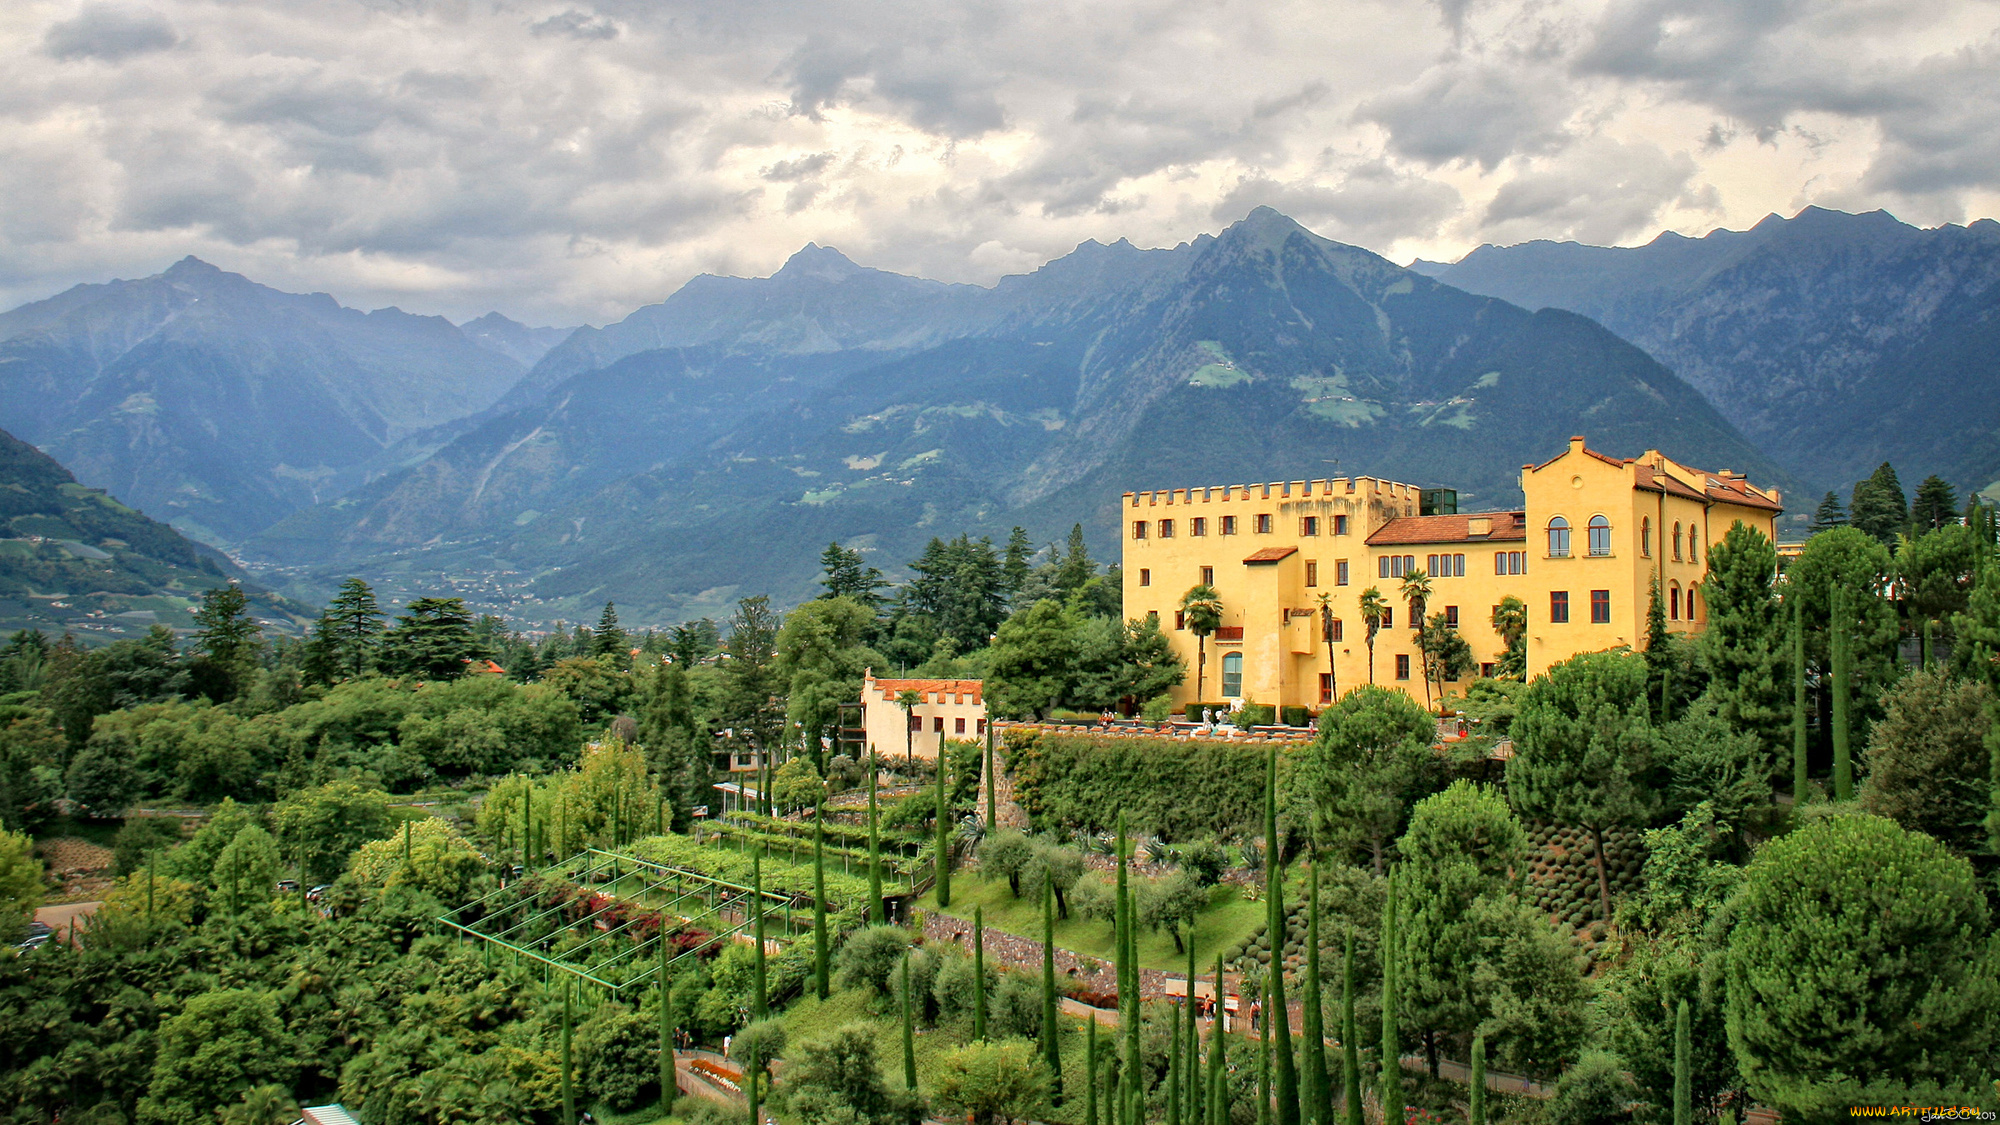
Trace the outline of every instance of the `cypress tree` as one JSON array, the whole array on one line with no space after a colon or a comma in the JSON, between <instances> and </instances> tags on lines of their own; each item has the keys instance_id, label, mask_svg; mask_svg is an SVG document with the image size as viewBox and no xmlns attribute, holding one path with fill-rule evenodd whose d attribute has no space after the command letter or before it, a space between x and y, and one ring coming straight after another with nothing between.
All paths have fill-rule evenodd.
<instances>
[{"instance_id":1,"label":"cypress tree","mask_svg":"<svg viewBox=\"0 0 2000 1125\"><path fill-rule=\"evenodd\" d=\"M901 1022L904 1074L906 1089L914 1092L917 1088L917 1074L914 1047L913 1017L909 962L911 953L906 948L901 963Z\"/></svg>"},{"instance_id":2,"label":"cypress tree","mask_svg":"<svg viewBox=\"0 0 2000 1125\"><path fill-rule=\"evenodd\" d=\"M1792 762L1794 807L1802 806L1807 798L1808 773L1807 738L1807 695L1802 600L1794 596L1792 629L1793 669Z\"/></svg>"},{"instance_id":3,"label":"cypress tree","mask_svg":"<svg viewBox=\"0 0 2000 1125\"><path fill-rule=\"evenodd\" d=\"M1283 976L1283 952L1286 933L1286 918L1283 899L1283 869L1280 864L1280 842L1277 833L1277 749L1273 744L1267 756L1266 845L1267 894L1269 905L1269 929L1273 954L1269 977L1270 1004L1267 1009L1266 1022L1275 1034L1275 1066L1273 1085L1276 1098L1275 1125L1300 1125L1300 1099Z\"/></svg>"},{"instance_id":4,"label":"cypress tree","mask_svg":"<svg viewBox=\"0 0 2000 1125\"><path fill-rule=\"evenodd\" d=\"M522 851L522 863L525 869L532 869L533 865L532 855L533 835L532 800L533 786L531 781L524 789L523 800Z\"/></svg>"},{"instance_id":5,"label":"cypress tree","mask_svg":"<svg viewBox=\"0 0 2000 1125\"><path fill-rule=\"evenodd\" d=\"M1197 967L1192 929L1187 943L1188 965L1188 981L1186 1030L1188 1051L1185 1084L1185 1120L1193 1124L1200 1121L1203 1103L1200 1095L1199 1034L1197 1019L1196 987Z\"/></svg>"},{"instance_id":6,"label":"cypress tree","mask_svg":"<svg viewBox=\"0 0 2000 1125\"><path fill-rule=\"evenodd\" d=\"M937 762L936 827L936 890L938 906L942 909L949 908L951 900L949 834L949 821L946 792L946 766L942 744Z\"/></svg>"},{"instance_id":7,"label":"cypress tree","mask_svg":"<svg viewBox=\"0 0 2000 1125\"><path fill-rule=\"evenodd\" d=\"M577 1119L572 1082L572 1052L571 1047L572 1025L572 1003L573 981L566 976L564 986L563 1018L561 1032L561 1099L565 1123L574 1123Z\"/></svg>"},{"instance_id":8,"label":"cypress tree","mask_svg":"<svg viewBox=\"0 0 2000 1125\"><path fill-rule=\"evenodd\" d=\"M1343 1125L1363 1125L1362 1090L1358 1041L1358 1029L1355 1012L1356 989L1353 936L1349 932L1344 943L1341 1041L1343 1049Z\"/></svg>"},{"instance_id":9,"label":"cypress tree","mask_svg":"<svg viewBox=\"0 0 2000 1125\"><path fill-rule=\"evenodd\" d=\"M1257 1119L1258 1125L1271 1125L1271 1025L1269 975L1267 975L1263 996L1264 1012L1259 1028L1258 1083L1258 1106ZM1274 975L1278 970L1278 958L1274 956L1269 974Z\"/></svg>"},{"instance_id":10,"label":"cypress tree","mask_svg":"<svg viewBox=\"0 0 2000 1125\"><path fill-rule=\"evenodd\" d=\"M973 1037L975 1041L984 1042L986 1038L987 996L988 987L984 969L983 936L983 906L975 906L974 933L974 968L975 980Z\"/></svg>"},{"instance_id":11,"label":"cypress tree","mask_svg":"<svg viewBox=\"0 0 2000 1125\"><path fill-rule=\"evenodd\" d=\"M1097 1022L1094 1015L1088 1021L1086 1044L1086 1070L1085 1125L1097 1125Z\"/></svg>"},{"instance_id":12,"label":"cypress tree","mask_svg":"<svg viewBox=\"0 0 2000 1125\"><path fill-rule=\"evenodd\" d=\"M754 966L754 1010L755 1018L760 1020L769 1016L765 938L764 906L761 875L761 847L760 853L753 857L752 918L755 947Z\"/></svg>"},{"instance_id":13,"label":"cypress tree","mask_svg":"<svg viewBox=\"0 0 2000 1125\"><path fill-rule=\"evenodd\" d=\"M1182 1125L1181 1112L1181 1096L1182 1050L1180 1021L1176 1017L1172 1022L1172 1030L1170 1036L1169 1059L1167 1078L1166 1117L1167 1125Z\"/></svg>"},{"instance_id":14,"label":"cypress tree","mask_svg":"<svg viewBox=\"0 0 2000 1125\"><path fill-rule=\"evenodd\" d=\"M1058 1098L1061 1093L1062 1077L1055 962L1053 954L1053 909L1052 880L1045 878L1043 882L1042 925L1043 948L1042 969L1042 1040L1044 1055L1052 1080L1052 1088Z\"/></svg>"},{"instance_id":15,"label":"cypress tree","mask_svg":"<svg viewBox=\"0 0 2000 1125\"><path fill-rule=\"evenodd\" d=\"M1320 928L1320 874L1316 856L1311 865L1309 897L1308 944L1306 959L1306 979L1303 989L1304 1010L1302 1024L1305 1043L1303 1093L1306 1099L1305 1114L1314 1125L1333 1125L1332 1094L1326 1066L1324 1017L1322 1007Z\"/></svg>"},{"instance_id":16,"label":"cypress tree","mask_svg":"<svg viewBox=\"0 0 2000 1125\"><path fill-rule=\"evenodd\" d=\"M996 796L997 778L995 774L994 735L992 726L989 720L985 734L984 758L982 764L982 773L986 789L986 829L990 832L997 828L997 800Z\"/></svg>"},{"instance_id":17,"label":"cypress tree","mask_svg":"<svg viewBox=\"0 0 2000 1125\"><path fill-rule=\"evenodd\" d=\"M1228 1125L1228 1109L1226 1093L1227 1037L1221 1026L1224 1015L1224 957L1218 952L1215 971L1215 1016L1211 1031L1209 1056L1208 1125Z\"/></svg>"},{"instance_id":18,"label":"cypress tree","mask_svg":"<svg viewBox=\"0 0 2000 1125\"><path fill-rule=\"evenodd\" d=\"M1119 1070L1118 1110L1122 1118L1128 1113L1140 1057L1138 974L1131 957L1134 923L1128 878L1129 856L1125 813L1120 811L1117 833L1116 918L1114 934L1121 1031L1125 1042L1125 1051Z\"/></svg>"},{"instance_id":19,"label":"cypress tree","mask_svg":"<svg viewBox=\"0 0 2000 1125\"><path fill-rule=\"evenodd\" d=\"M1675 1020L1674 1047L1673 1125L1692 1125L1691 1077L1690 1072L1691 1054L1690 1015L1688 1003L1684 998L1678 1003Z\"/></svg>"},{"instance_id":20,"label":"cypress tree","mask_svg":"<svg viewBox=\"0 0 2000 1125\"><path fill-rule=\"evenodd\" d=\"M1469 1089L1469 1125L1487 1125L1486 1046L1484 1033L1477 1033L1474 1038L1471 1053ZM1676 1125L1689 1125L1685 1121Z\"/></svg>"},{"instance_id":21,"label":"cypress tree","mask_svg":"<svg viewBox=\"0 0 2000 1125\"><path fill-rule=\"evenodd\" d=\"M874 759L871 746L869 766L869 790L868 819L869 823L868 856L870 898L869 913L871 924L881 925L885 922L880 861L877 792L880 765Z\"/></svg>"},{"instance_id":22,"label":"cypress tree","mask_svg":"<svg viewBox=\"0 0 2000 1125\"><path fill-rule=\"evenodd\" d=\"M1378 1095L1385 1123L1398 1123L1404 1121L1404 1102L1400 1055L1400 1035L1397 1023L1398 990L1397 951L1399 943L1396 896L1392 877L1384 906L1381 943L1382 983L1381 1064Z\"/></svg>"},{"instance_id":23,"label":"cypress tree","mask_svg":"<svg viewBox=\"0 0 2000 1125\"><path fill-rule=\"evenodd\" d=\"M1845 589L1837 587L1832 592L1830 643L1830 660L1832 667L1832 709L1835 799L1844 802L1853 799L1853 777L1850 738L1850 712L1851 670L1849 666L1849 625L1847 619L1848 596Z\"/></svg>"},{"instance_id":24,"label":"cypress tree","mask_svg":"<svg viewBox=\"0 0 2000 1125\"><path fill-rule=\"evenodd\" d=\"M662 1103L670 1106L677 1090L674 1073L675 1059L673 1046L672 985L668 973L668 942L663 932L658 940L659 972L658 993L659 1009L658 1022L659 1044L659 1075Z\"/></svg>"},{"instance_id":25,"label":"cypress tree","mask_svg":"<svg viewBox=\"0 0 2000 1125\"><path fill-rule=\"evenodd\" d=\"M829 940L827 929L827 922L823 844L824 838L823 821L824 807L822 803L815 812L814 867L814 969L815 995L823 1001L828 997L830 990Z\"/></svg>"}]
</instances>

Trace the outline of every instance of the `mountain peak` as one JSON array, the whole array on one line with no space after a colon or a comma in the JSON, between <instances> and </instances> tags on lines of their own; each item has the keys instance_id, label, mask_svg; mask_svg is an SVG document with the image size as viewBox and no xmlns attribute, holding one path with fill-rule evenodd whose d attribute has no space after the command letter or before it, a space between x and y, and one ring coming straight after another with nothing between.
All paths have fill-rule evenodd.
<instances>
[{"instance_id":1,"label":"mountain peak","mask_svg":"<svg viewBox=\"0 0 2000 1125\"><path fill-rule=\"evenodd\" d=\"M814 242L809 242L803 248L790 257L773 278L809 278L838 283L864 271L859 266L833 247L823 247Z\"/></svg>"},{"instance_id":2,"label":"mountain peak","mask_svg":"<svg viewBox=\"0 0 2000 1125\"><path fill-rule=\"evenodd\" d=\"M165 271L162 276L176 280L209 279L220 277L225 271L192 255L188 255L175 263Z\"/></svg>"}]
</instances>

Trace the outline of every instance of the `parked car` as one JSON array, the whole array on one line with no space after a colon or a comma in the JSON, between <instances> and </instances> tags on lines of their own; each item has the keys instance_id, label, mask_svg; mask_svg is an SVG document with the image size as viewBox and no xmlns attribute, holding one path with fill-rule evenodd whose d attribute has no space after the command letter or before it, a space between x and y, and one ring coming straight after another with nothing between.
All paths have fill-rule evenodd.
<instances>
[{"instance_id":1,"label":"parked car","mask_svg":"<svg viewBox=\"0 0 2000 1125\"><path fill-rule=\"evenodd\" d=\"M309 888L306 896L308 901L317 903L322 900L331 888L331 884L320 884Z\"/></svg>"},{"instance_id":2,"label":"parked car","mask_svg":"<svg viewBox=\"0 0 2000 1125\"><path fill-rule=\"evenodd\" d=\"M39 937L46 937L53 934L53 928L47 924L38 920L28 922L26 937L30 938Z\"/></svg>"},{"instance_id":3,"label":"parked car","mask_svg":"<svg viewBox=\"0 0 2000 1125\"><path fill-rule=\"evenodd\" d=\"M298 892L300 884L297 880L289 879L282 879L276 882L276 889L278 893L287 894Z\"/></svg>"}]
</instances>

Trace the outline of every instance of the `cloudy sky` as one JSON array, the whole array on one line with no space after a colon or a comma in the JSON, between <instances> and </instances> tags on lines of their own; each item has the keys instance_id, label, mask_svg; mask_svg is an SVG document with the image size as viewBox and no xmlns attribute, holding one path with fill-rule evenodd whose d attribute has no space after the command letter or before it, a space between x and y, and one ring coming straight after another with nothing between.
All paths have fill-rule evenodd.
<instances>
[{"instance_id":1,"label":"cloudy sky","mask_svg":"<svg viewBox=\"0 0 2000 1125\"><path fill-rule=\"evenodd\" d=\"M535 323L603 322L662 297L694 273L767 274L809 239L836 246L864 264L973 283L1028 269L1088 238L1167 246L1221 227L1267 202L1324 234L1398 259L1453 259L1480 243L1550 238L1633 244L1667 228L1694 235L1814 204L1857 211L1881 207L1922 226L2000 214L2000 4L1990 0L1264 0L929 2L898 0L554 0L7 0L0 21L0 307L47 295L76 282L151 274L188 252L277 286L462 318L494 308Z\"/></svg>"}]
</instances>

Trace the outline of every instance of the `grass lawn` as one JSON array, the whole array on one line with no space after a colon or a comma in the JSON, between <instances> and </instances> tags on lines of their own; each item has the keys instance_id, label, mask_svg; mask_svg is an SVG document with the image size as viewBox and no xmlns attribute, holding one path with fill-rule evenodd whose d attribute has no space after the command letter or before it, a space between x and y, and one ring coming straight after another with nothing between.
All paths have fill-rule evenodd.
<instances>
[{"instance_id":1,"label":"grass lawn","mask_svg":"<svg viewBox=\"0 0 2000 1125\"><path fill-rule=\"evenodd\" d=\"M983 907L986 925L1039 941L1041 932L1040 903L1014 898L1005 880L989 880L971 871L952 874L952 905L941 913L970 921L975 907ZM1245 900L1238 888L1228 883L1212 888L1210 904L1197 918L1194 939L1198 971L1211 974L1217 954L1254 931L1265 920L1267 904ZM1068 921L1058 919L1054 930L1057 946L1108 962L1112 956L1112 923L1072 916ZM1163 929L1139 932L1137 946L1141 966L1149 969L1186 972L1186 952L1176 952L1172 937ZM917 904L924 910L936 910L935 890Z\"/></svg>"}]
</instances>

